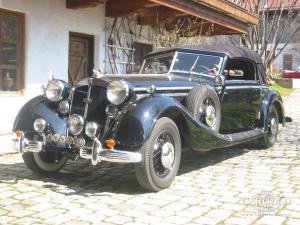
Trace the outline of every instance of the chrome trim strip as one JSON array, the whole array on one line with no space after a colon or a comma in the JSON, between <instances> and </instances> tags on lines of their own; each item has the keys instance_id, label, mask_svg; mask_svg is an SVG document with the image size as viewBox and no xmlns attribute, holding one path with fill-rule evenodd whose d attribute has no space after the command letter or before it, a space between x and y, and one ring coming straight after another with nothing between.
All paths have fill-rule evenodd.
<instances>
[{"instance_id":1,"label":"chrome trim strip","mask_svg":"<svg viewBox=\"0 0 300 225\"><path fill-rule=\"evenodd\" d=\"M163 94L159 94L158 96L162 96L175 97L184 97L188 95L188 93L161 93ZM147 97L153 94L137 94L136 97L137 101L138 100L142 98ZM155 97L155 94L154 95Z\"/></svg>"},{"instance_id":2,"label":"chrome trim strip","mask_svg":"<svg viewBox=\"0 0 300 225\"><path fill-rule=\"evenodd\" d=\"M156 87L156 91L168 91L183 90L190 90L194 87L188 86L184 87ZM140 87L136 88L137 87L133 88L133 91L147 91L147 87Z\"/></svg>"},{"instance_id":3,"label":"chrome trim strip","mask_svg":"<svg viewBox=\"0 0 300 225\"><path fill-rule=\"evenodd\" d=\"M171 63L168 74L171 74L172 71L176 61L178 54L178 52L176 51L173 57L172 63Z\"/></svg>"},{"instance_id":4,"label":"chrome trim strip","mask_svg":"<svg viewBox=\"0 0 300 225\"><path fill-rule=\"evenodd\" d=\"M225 86L226 89L245 89L254 88L252 89L256 88L255 89L260 87L261 86L253 85L236 85L234 86Z\"/></svg>"}]
</instances>

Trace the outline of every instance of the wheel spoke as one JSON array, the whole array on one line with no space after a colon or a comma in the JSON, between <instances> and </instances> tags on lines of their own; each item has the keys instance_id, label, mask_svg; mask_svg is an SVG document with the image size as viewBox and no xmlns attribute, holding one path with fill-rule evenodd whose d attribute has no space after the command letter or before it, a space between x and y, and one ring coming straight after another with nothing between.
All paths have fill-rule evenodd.
<instances>
[{"instance_id":1,"label":"wheel spoke","mask_svg":"<svg viewBox=\"0 0 300 225\"><path fill-rule=\"evenodd\" d=\"M153 156L152 154L153 164L153 168L155 172L158 176L165 176L169 172L171 167L173 163L172 158L171 159L168 157L173 157L169 154L175 154L171 152L168 151L174 151L174 141L171 135L167 132L162 132L158 137L154 145ZM162 155L163 153L163 149L165 150L164 155Z\"/></svg>"},{"instance_id":2,"label":"wheel spoke","mask_svg":"<svg viewBox=\"0 0 300 225\"><path fill-rule=\"evenodd\" d=\"M153 158L155 158L161 154L161 151L157 150L155 153L154 151Z\"/></svg>"}]
</instances>

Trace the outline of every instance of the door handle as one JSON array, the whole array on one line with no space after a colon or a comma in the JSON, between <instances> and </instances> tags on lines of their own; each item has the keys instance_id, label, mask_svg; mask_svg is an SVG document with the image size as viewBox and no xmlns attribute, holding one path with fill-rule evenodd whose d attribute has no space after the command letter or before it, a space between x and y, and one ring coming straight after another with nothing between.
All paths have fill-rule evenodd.
<instances>
[{"instance_id":1,"label":"door handle","mask_svg":"<svg viewBox=\"0 0 300 225\"><path fill-rule=\"evenodd\" d=\"M257 90L257 93L260 95L258 96L263 96L264 94L263 90L260 86Z\"/></svg>"}]
</instances>

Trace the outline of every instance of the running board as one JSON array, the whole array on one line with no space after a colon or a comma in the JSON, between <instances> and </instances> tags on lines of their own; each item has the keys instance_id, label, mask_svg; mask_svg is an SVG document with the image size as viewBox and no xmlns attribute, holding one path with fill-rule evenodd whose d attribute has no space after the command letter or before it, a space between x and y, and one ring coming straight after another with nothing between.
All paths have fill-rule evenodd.
<instances>
[{"instance_id":1,"label":"running board","mask_svg":"<svg viewBox=\"0 0 300 225\"><path fill-rule=\"evenodd\" d=\"M264 130L262 129L256 129L254 130L241 132L237 133L222 135L224 139L226 139L230 142L234 143L235 144L246 142L256 139L264 135Z\"/></svg>"}]
</instances>

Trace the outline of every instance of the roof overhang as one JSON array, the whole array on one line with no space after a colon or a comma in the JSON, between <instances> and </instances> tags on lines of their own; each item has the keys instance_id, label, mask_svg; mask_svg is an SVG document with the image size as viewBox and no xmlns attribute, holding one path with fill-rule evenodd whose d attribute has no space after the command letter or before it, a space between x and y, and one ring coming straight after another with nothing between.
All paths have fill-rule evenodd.
<instances>
[{"instance_id":1,"label":"roof overhang","mask_svg":"<svg viewBox=\"0 0 300 225\"><path fill-rule=\"evenodd\" d=\"M142 25L155 25L161 22L165 22L167 26L171 29L177 19L182 17L191 16L201 18L204 23L204 29L209 29L212 24L214 28L210 35L247 33L249 24L258 24L258 17L249 13L246 9L241 6L236 4L229 0L67 0L67 8L77 8L92 7L100 3L106 3L106 16L111 17L122 17L132 15L137 15L139 23Z\"/></svg>"}]
</instances>

